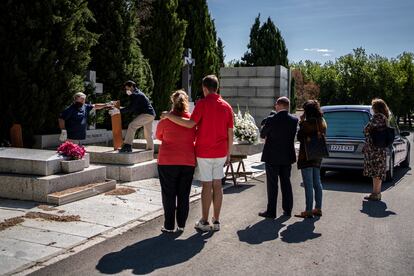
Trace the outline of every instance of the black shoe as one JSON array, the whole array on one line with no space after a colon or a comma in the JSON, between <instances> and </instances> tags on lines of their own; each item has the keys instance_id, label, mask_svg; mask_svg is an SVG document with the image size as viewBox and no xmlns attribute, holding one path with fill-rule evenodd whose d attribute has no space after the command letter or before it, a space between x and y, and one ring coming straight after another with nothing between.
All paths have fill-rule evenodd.
<instances>
[{"instance_id":1,"label":"black shoe","mask_svg":"<svg viewBox=\"0 0 414 276\"><path fill-rule=\"evenodd\" d=\"M258 215L262 217L267 218L275 219L276 217L276 215L271 214L266 211L262 212L258 212L260 213Z\"/></svg>"},{"instance_id":2,"label":"black shoe","mask_svg":"<svg viewBox=\"0 0 414 276\"><path fill-rule=\"evenodd\" d=\"M120 150L119 149L119 153L128 153L132 152L132 146L128 144L124 144Z\"/></svg>"},{"instance_id":3,"label":"black shoe","mask_svg":"<svg viewBox=\"0 0 414 276\"><path fill-rule=\"evenodd\" d=\"M288 212L284 211L283 214L283 216L289 217L293 216L291 214L291 212Z\"/></svg>"}]
</instances>

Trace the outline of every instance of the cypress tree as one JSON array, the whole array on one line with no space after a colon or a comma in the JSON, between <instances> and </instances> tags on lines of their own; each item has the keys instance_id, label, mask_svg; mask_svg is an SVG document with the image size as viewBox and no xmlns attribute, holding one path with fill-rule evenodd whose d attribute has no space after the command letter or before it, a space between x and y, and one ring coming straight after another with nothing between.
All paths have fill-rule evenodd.
<instances>
[{"instance_id":1,"label":"cypress tree","mask_svg":"<svg viewBox=\"0 0 414 276\"><path fill-rule=\"evenodd\" d=\"M130 79L135 81L140 89L150 97L153 87L153 83L151 71L147 60L144 58L140 48L140 42L137 37L138 24L137 11L137 7L132 1L124 0L107 1L93 0L89 0L89 6L97 21L89 26L93 31L101 35L96 46L92 48L92 60L89 68L97 71L97 81L104 83L104 92L110 94L113 99L127 100L122 92L122 85L126 80Z\"/></svg>"},{"instance_id":2,"label":"cypress tree","mask_svg":"<svg viewBox=\"0 0 414 276\"><path fill-rule=\"evenodd\" d=\"M9 127L13 123L22 124L25 146L29 146L33 143L32 134L38 134L51 133L58 130L57 119L59 114L71 99L73 93L84 90L84 72L90 60L90 48L96 43L97 35L89 31L86 26L93 18L86 2L81 0L68 0L52 1L33 0L29 1L0 1L0 8L0 78L0 106L2 113L0 122L1 134L6 140Z\"/></svg>"},{"instance_id":3,"label":"cypress tree","mask_svg":"<svg viewBox=\"0 0 414 276\"><path fill-rule=\"evenodd\" d=\"M220 66L220 60L217 48L217 37L214 22L211 18L206 0L179 0L179 9L178 9L180 17L188 22L187 30L184 42L184 48L192 48L192 56L195 60L195 65L193 73L192 92L193 99L201 97L202 93L201 86L202 79L205 75L212 74L218 75Z\"/></svg>"},{"instance_id":4,"label":"cypress tree","mask_svg":"<svg viewBox=\"0 0 414 276\"><path fill-rule=\"evenodd\" d=\"M217 43L217 48L219 60L219 63L220 67L224 67L225 54L224 53L224 46L222 41L221 38L218 38Z\"/></svg>"},{"instance_id":5,"label":"cypress tree","mask_svg":"<svg viewBox=\"0 0 414 276\"><path fill-rule=\"evenodd\" d=\"M165 110L169 110L170 105L169 100L172 91L177 88L176 83L182 72L183 60L182 54L183 52L183 44L186 27L186 22L178 17L177 10L178 3L177 0L154 0L152 3L151 14L148 18L142 21L143 26L150 26L142 35L142 49L144 54L149 60L154 78L154 91L152 96L156 113L159 114Z\"/></svg>"},{"instance_id":6,"label":"cypress tree","mask_svg":"<svg viewBox=\"0 0 414 276\"><path fill-rule=\"evenodd\" d=\"M260 13L256 18L251 30L250 37L250 41L248 45L248 50L242 58L245 66L269 66L280 65L288 67L288 51L280 31L273 22L269 16L268 20L260 27Z\"/></svg>"}]
</instances>

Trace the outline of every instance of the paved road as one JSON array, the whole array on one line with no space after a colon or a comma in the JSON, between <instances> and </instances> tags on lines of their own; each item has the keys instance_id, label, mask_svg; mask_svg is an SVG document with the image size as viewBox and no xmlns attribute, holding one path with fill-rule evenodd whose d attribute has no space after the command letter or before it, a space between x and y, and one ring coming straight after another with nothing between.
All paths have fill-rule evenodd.
<instances>
[{"instance_id":1,"label":"paved road","mask_svg":"<svg viewBox=\"0 0 414 276\"><path fill-rule=\"evenodd\" d=\"M361 199L371 188L369 180L352 173L329 173L324 182L324 216L319 219L310 219L306 220L280 217L275 220L262 219L256 215L265 205L266 192L263 177L239 188L226 189L225 194L221 231L213 234L209 233L203 234L197 233L192 227L194 221L198 219L200 207L198 203L193 204L189 220L189 226L181 236L160 234L161 218L157 219L104 242L37 272L33 275L78 275L116 274L125 275L135 274L174 275L366 275L413 275L414 267L414 177L411 170L397 169L395 182L384 185L383 202L366 202ZM304 207L304 195L299 172L294 168L292 179L294 190L294 211L300 212Z\"/></svg>"}]
</instances>

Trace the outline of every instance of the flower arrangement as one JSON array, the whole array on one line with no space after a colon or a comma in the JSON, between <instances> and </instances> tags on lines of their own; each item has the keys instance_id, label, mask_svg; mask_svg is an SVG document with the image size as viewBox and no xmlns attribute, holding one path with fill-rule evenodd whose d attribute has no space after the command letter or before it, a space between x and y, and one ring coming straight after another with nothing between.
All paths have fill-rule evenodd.
<instances>
[{"instance_id":1,"label":"flower arrangement","mask_svg":"<svg viewBox=\"0 0 414 276\"><path fill-rule=\"evenodd\" d=\"M235 114L234 127L234 134L236 139L240 142L245 142L249 144L254 144L258 139L258 129L254 119L249 112L247 108L246 111L243 116L239 108L237 114Z\"/></svg>"},{"instance_id":2,"label":"flower arrangement","mask_svg":"<svg viewBox=\"0 0 414 276\"><path fill-rule=\"evenodd\" d=\"M82 159L84 156L86 151L83 146L78 145L71 142L70 141L66 141L58 147L57 151L59 154L69 158L69 159L74 160Z\"/></svg>"}]
</instances>

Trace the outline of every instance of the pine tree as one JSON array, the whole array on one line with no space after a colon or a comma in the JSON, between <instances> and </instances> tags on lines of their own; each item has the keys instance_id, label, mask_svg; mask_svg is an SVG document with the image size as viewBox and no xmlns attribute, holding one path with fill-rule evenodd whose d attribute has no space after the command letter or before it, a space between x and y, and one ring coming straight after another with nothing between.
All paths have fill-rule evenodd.
<instances>
[{"instance_id":1,"label":"pine tree","mask_svg":"<svg viewBox=\"0 0 414 276\"><path fill-rule=\"evenodd\" d=\"M33 134L52 133L58 129L57 120L59 114L71 99L73 94L84 89L84 73L90 60L90 48L96 43L97 35L89 31L86 26L93 18L86 2L81 0L69 0L51 1L34 0L30 1L0 1L0 8L0 78L0 106L2 113L0 121L1 135L5 138L12 123L22 124L25 146L30 146L33 141Z\"/></svg>"},{"instance_id":2,"label":"pine tree","mask_svg":"<svg viewBox=\"0 0 414 276\"><path fill-rule=\"evenodd\" d=\"M248 45L248 50L242 58L245 66L269 66L280 65L288 67L288 51L280 31L273 22L269 16L268 20L260 27L260 13L256 18L251 30L250 37L250 41Z\"/></svg>"},{"instance_id":3,"label":"pine tree","mask_svg":"<svg viewBox=\"0 0 414 276\"><path fill-rule=\"evenodd\" d=\"M220 64L220 59L217 48L217 37L214 22L211 18L206 0L179 0L179 7L178 11L180 17L188 22L187 30L184 43L184 48L192 48L192 56L195 60L195 65L193 73L192 92L193 99L195 99L202 96L201 82L203 77L209 74L219 74Z\"/></svg>"},{"instance_id":4,"label":"pine tree","mask_svg":"<svg viewBox=\"0 0 414 276\"><path fill-rule=\"evenodd\" d=\"M154 91L152 96L156 113L159 114L163 111L169 110L170 104L170 96L173 90L177 88L176 85L177 81L181 75L183 63L183 44L186 27L185 21L179 18L176 11L178 4L177 0L154 0L152 3L151 14L147 19L142 21L143 26L150 26L142 35L142 49L144 54L149 60L154 78Z\"/></svg>"}]
</instances>

